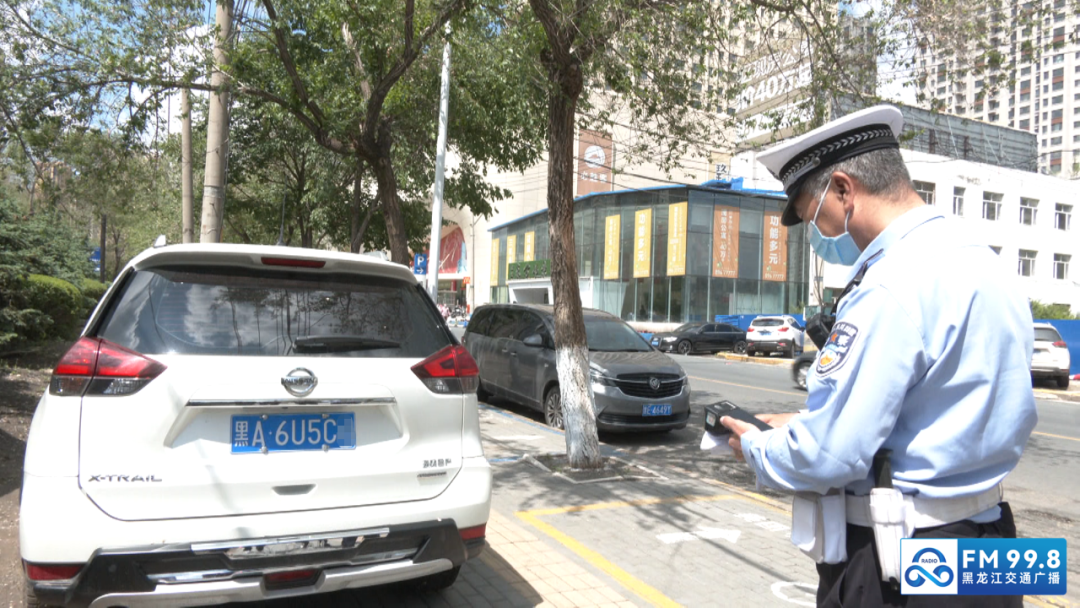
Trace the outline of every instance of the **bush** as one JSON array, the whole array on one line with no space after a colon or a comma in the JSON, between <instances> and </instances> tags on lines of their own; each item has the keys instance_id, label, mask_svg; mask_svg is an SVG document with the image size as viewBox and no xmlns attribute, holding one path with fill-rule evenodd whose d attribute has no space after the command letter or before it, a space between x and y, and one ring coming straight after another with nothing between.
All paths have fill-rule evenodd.
<instances>
[{"instance_id":1,"label":"bush","mask_svg":"<svg viewBox=\"0 0 1080 608\"><path fill-rule=\"evenodd\" d=\"M25 279L23 294L25 299L24 310L36 310L48 316L52 322L44 331L44 336L26 336L31 339L54 338L64 339L73 338L85 320L86 308L83 295L74 285L64 280L53 277L31 274Z\"/></svg>"},{"instance_id":2,"label":"bush","mask_svg":"<svg viewBox=\"0 0 1080 608\"><path fill-rule=\"evenodd\" d=\"M101 299L107 290L109 285L93 279L85 278L79 282L79 288L82 294L88 301L88 310L92 310Z\"/></svg>"}]
</instances>

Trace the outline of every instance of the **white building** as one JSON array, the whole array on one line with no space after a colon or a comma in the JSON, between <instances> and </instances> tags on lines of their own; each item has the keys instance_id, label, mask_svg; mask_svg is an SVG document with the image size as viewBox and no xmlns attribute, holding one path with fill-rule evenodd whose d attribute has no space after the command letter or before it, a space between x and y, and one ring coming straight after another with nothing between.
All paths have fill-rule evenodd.
<instances>
[{"instance_id":1,"label":"white building","mask_svg":"<svg viewBox=\"0 0 1080 608\"><path fill-rule=\"evenodd\" d=\"M1000 254L1002 274L1019 275L1028 297L1046 304L1068 304L1075 315L1080 312L1080 242L1073 217L1080 209L1080 186L1075 182L1045 175L956 159L906 149L901 151L917 190L927 202L936 205L946 214L963 218L965 225ZM780 189L780 183L748 152L736 156L732 162L733 177L744 177L747 188ZM817 267L822 269L822 296L827 304L843 289L850 269L822 263L811 264L811 275Z\"/></svg>"}]
</instances>

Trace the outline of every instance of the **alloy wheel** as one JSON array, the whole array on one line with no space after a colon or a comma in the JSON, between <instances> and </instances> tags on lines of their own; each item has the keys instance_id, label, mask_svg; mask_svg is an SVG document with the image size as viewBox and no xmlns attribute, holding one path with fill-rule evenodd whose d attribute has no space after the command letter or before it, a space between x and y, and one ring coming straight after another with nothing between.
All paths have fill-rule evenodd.
<instances>
[{"instance_id":1,"label":"alloy wheel","mask_svg":"<svg viewBox=\"0 0 1080 608\"><path fill-rule=\"evenodd\" d=\"M545 423L552 428L560 429L564 429L564 418L559 389L557 387L550 389L544 403L544 413Z\"/></svg>"}]
</instances>

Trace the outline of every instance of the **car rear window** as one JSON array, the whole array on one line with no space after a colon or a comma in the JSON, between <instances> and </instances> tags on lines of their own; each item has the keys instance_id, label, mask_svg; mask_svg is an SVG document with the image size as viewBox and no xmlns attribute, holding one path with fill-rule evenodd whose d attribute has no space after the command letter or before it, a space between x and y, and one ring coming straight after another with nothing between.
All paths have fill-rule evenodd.
<instances>
[{"instance_id":1,"label":"car rear window","mask_svg":"<svg viewBox=\"0 0 1080 608\"><path fill-rule=\"evenodd\" d=\"M780 319L755 319L751 324L752 326L757 327L769 327L780 326L784 324L784 321Z\"/></svg>"},{"instance_id":2,"label":"car rear window","mask_svg":"<svg viewBox=\"0 0 1080 608\"><path fill-rule=\"evenodd\" d=\"M1034 339L1037 341L1045 341L1054 342L1061 341L1060 335L1055 328L1034 328Z\"/></svg>"},{"instance_id":3,"label":"car rear window","mask_svg":"<svg viewBox=\"0 0 1080 608\"><path fill-rule=\"evenodd\" d=\"M259 356L406 357L426 357L451 343L432 306L416 285L404 281L343 273L317 275L292 271L267 271L235 267L163 267L134 272L97 331L98 336L141 353Z\"/></svg>"}]
</instances>

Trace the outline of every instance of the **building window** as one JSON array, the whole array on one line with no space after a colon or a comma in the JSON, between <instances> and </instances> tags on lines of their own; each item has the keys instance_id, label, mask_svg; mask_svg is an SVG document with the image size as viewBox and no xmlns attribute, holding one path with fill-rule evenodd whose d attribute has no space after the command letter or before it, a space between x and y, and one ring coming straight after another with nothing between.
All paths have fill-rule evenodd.
<instances>
[{"instance_id":1,"label":"building window","mask_svg":"<svg viewBox=\"0 0 1080 608\"><path fill-rule=\"evenodd\" d=\"M1066 231L1070 230L1071 220L1072 205L1068 205L1059 203L1055 205L1055 222L1054 227L1059 230Z\"/></svg>"},{"instance_id":2,"label":"building window","mask_svg":"<svg viewBox=\"0 0 1080 608\"><path fill-rule=\"evenodd\" d=\"M984 192L983 203L983 219L993 221L997 221L1000 217L1000 212L1001 202L1003 198L1003 193Z\"/></svg>"},{"instance_id":3,"label":"building window","mask_svg":"<svg viewBox=\"0 0 1080 608\"><path fill-rule=\"evenodd\" d=\"M1019 128L1025 130L1029 129L1030 127L1030 119L1024 119L1019 121Z\"/></svg>"},{"instance_id":4,"label":"building window","mask_svg":"<svg viewBox=\"0 0 1080 608\"><path fill-rule=\"evenodd\" d=\"M963 208L965 188L959 187L954 187L953 202L952 209L955 216L963 216Z\"/></svg>"},{"instance_id":5,"label":"building window","mask_svg":"<svg viewBox=\"0 0 1080 608\"><path fill-rule=\"evenodd\" d=\"M1034 269L1037 252L1032 250L1020 250L1019 255L1018 272L1019 276L1030 277L1034 275Z\"/></svg>"},{"instance_id":6,"label":"building window","mask_svg":"<svg viewBox=\"0 0 1080 608\"><path fill-rule=\"evenodd\" d=\"M1031 226L1035 225L1038 203L1038 199L1022 198L1020 200L1020 224Z\"/></svg>"},{"instance_id":7,"label":"building window","mask_svg":"<svg viewBox=\"0 0 1080 608\"><path fill-rule=\"evenodd\" d=\"M1050 139L1050 145L1053 146L1060 145L1062 142L1062 137L1054 137Z\"/></svg>"},{"instance_id":8,"label":"building window","mask_svg":"<svg viewBox=\"0 0 1080 608\"><path fill-rule=\"evenodd\" d=\"M933 205L935 200L935 184L933 183L917 181L913 181L913 185L915 190L922 198L926 204Z\"/></svg>"},{"instance_id":9,"label":"building window","mask_svg":"<svg viewBox=\"0 0 1080 608\"><path fill-rule=\"evenodd\" d=\"M1054 254L1054 268L1053 275L1055 279L1065 280L1068 279L1068 271L1069 263L1071 259L1071 255L1065 254Z\"/></svg>"}]
</instances>

